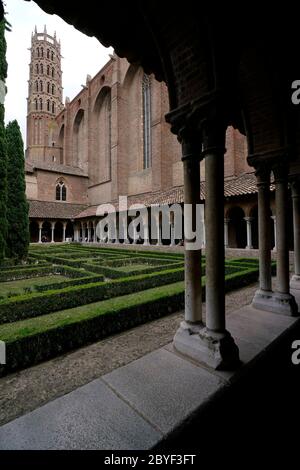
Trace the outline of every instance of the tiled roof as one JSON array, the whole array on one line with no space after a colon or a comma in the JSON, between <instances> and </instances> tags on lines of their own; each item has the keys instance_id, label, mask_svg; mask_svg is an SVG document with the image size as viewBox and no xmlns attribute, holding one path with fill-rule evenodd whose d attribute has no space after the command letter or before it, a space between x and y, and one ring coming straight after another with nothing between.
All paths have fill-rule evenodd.
<instances>
[{"instance_id":1,"label":"tiled roof","mask_svg":"<svg viewBox=\"0 0 300 470\"><path fill-rule=\"evenodd\" d=\"M29 217L33 218L50 219L67 219L74 218L76 214L82 212L86 207L86 205L74 204L63 202L52 202L33 200L29 200Z\"/></svg>"},{"instance_id":2,"label":"tiled roof","mask_svg":"<svg viewBox=\"0 0 300 470\"><path fill-rule=\"evenodd\" d=\"M39 169L41 170L54 172L58 173L74 175L79 176L88 177L88 173L87 175L81 168L64 165L54 163L36 162L25 162L25 167L26 171L32 172L35 169Z\"/></svg>"},{"instance_id":3,"label":"tiled roof","mask_svg":"<svg viewBox=\"0 0 300 470\"><path fill-rule=\"evenodd\" d=\"M182 186L166 190L153 192L135 196L128 197L128 206L134 204L143 204L148 207L152 205L169 205L177 203L184 203L184 190ZM256 179L254 172L241 175L237 177L232 177L224 181L224 197L231 197L258 193L257 192ZM79 219L96 216L98 206L90 206L76 216L75 218ZM205 182L201 182L200 189L200 199L205 201ZM118 201L113 201L112 203L118 212ZM271 186L271 190L275 189L273 183Z\"/></svg>"}]
</instances>

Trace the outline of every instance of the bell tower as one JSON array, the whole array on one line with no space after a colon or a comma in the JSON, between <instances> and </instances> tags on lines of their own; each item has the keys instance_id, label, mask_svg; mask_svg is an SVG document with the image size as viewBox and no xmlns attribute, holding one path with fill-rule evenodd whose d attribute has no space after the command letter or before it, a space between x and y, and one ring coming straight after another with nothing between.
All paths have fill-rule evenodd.
<instances>
[{"instance_id":1,"label":"bell tower","mask_svg":"<svg viewBox=\"0 0 300 470\"><path fill-rule=\"evenodd\" d=\"M46 162L55 162L60 163L61 158L60 154L60 150L55 140L57 132L55 118L63 108L62 95L61 45L56 36L55 32L53 37L49 35L45 25L43 33L38 33L36 27L31 39L31 59L29 65L30 69L28 85L27 112L27 141L26 158L37 163Z\"/></svg>"}]
</instances>

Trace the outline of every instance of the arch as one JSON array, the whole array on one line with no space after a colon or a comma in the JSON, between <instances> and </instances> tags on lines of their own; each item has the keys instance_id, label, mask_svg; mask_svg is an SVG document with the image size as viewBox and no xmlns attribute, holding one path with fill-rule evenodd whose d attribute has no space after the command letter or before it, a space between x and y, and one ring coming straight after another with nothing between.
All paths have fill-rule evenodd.
<instances>
[{"instance_id":1,"label":"arch","mask_svg":"<svg viewBox=\"0 0 300 470\"><path fill-rule=\"evenodd\" d=\"M63 223L59 220L58 220L55 225L54 236L54 241L57 242L62 242L63 240Z\"/></svg>"},{"instance_id":2,"label":"arch","mask_svg":"<svg viewBox=\"0 0 300 470\"><path fill-rule=\"evenodd\" d=\"M50 67L51 66L47 65L47 75L50 75Z\"/></svg>"},{"instance_id":3,"label":"arch","mask_svg":"<svg viewBox=\"0 0 300 470\"><path fill-rule=\"evenodd\" d=\"M54 96L55 92L55 86L56 85L52 84L52 93Z\"/></svg>"},{"instance_id":4,"label":"arch","mask_svg":"<svg viewBox=\"0 0 300 470\"><path fill-rule=\"evenodd\" d=\"M39 241L39 226L37 221L33 219L34 220L30 220L30 224L29 228L30 232L30 241L31 243L35 243Z\"/></svg>"},{"instance_id":5,"label":"arch","mask_svg":"<svg viewBox=\"0 0 300 470\"><path fill-rule=\"evenodd\" d=\"M53 62L54 58L54 53L55 52L51 51L51 59Z\"/></svg>"},{"instance_id":6,"label":"arch","mask_svg":"<svg viewBox=\"0 0 300 470\"><path fill-rule=\"evenodd\" d=\"M44 81L40 80L40 91L43 92L43 82Z\"/></svg>"},{"instance_id":7,"label":"arch","mask_svg":"<svg viewBox=\"0 0 300 470\"><path fill-rule=\"evenodd\" d=\"M41 235L42 237L42 242L51 242L51 235L52 237L51 230L51 225L50 221L47 220L43 222Z\"/></svg>"},{"instance_id":8,"label":"arch","mask_svg":"<svg viewBox=\"0 0 300 470\"><path fill-rule=\"evenodd\" d=\"M47 111L51 112L50 111L50 101L48 98L47 103Z\"/></svg>"},{"instance_id":9,"label":"arch","mask_svg":"<svg viewBox=\"0 0 300 470\"><path fill-rule=\"evenodd\" d=\"M43 110L43 101L41 97L39 101L40 103L40 110Z\"/></svg>"},{"instance_id":10,"label":"arch","mask_svg":"<svg viewBox=\"0 0 300 470\"><path fill-rule=\"evenodd\" d=\"M43 47L40 48L41 55L42 59L44 56L44 51Z\"/></svg>"},{"instance_id":11,"label":"arch","mask_svg":"<svg viewBox=\"0 0 300 470\"><path fill-rule=\"evenodd\" d=\"M55 113L55 104L56 103L52 102L52 109L51 110L54 115Z\"/></svg>"},{"instance_id":12,"label":"arch","mask_svg":"<svg viewBox=\"0 0 300 470\"><path fill-rule=\"evenodd\" d=\"M37 47L36 52L36 57L40 57L40 51L39 47Z\"/></svg>"},{"instance_id":13,"label":"arch","mask_svg":"<svg viewBox=\"0 0 300 470\"><path fill-rule=\"evenodd\" d=\"M39 64L36 64L35 67L35 73L38 74L39 74Z\"/></svg>"},{"instance_id":14,"label":"arch","mask_svg":"<svg viewBox=\"0 0 300 470\"><path fill-rule=\"evenodd\" d=\"M35 109L37 112L38 108L38 100L36 99L34 101L35 105Z\"/></svg>"},{"instance_id":15,"label":"arch","mask_svg":"<svg viewBox=\"0 0 300 470\"><path fill-rule=\"evenodd\" d=\"M39 90L38 80L36 80L35 83L35 91L38 92Z\"/></svg>"},{"instance_id":16,"label":"arch","mask_svg":"<svg viewBox=\"0 0 300 470\"><path fill-rule=\"evenodd\" d=\"M40 67L40 73L43 74L44 73L43 70L43 65L41 62Z\"/></svg>"},{"instance_id":17,"label":"arch","mask_svg":"<svg viewBox=\"0 0 300 470\"><path fill-rule=\"evenodd\" d=\"M50 82L47 82L47 93L50 93Z\"/></svg>"},{"instance_id":18,"label":"arch","mask_svg":"<svg viewBox=\"0 0 300 470\"><path fill-rule=\"evenodd\" d=\"M60 149L60 163L63 164L64 162L64 139L65 129L65 125L63 124L60 129L58 135L58 139L57 144Z\"/></svg>"},{"instance_id":19,"label":"arch","mask_svg":"<svg viewBox=\"0 0 300 470\"><path fill-rule=\"evenodd\" d=\"M94 146L93 147L93 165L95 169L92 176L95 184L96 183L107 181L111 179L111 88L104 86L99 92L95 100L92 113L92 129Z\"/></svg>"},{"instance_id":20,"label":"arch","mask_svg":"<svg viewBox=\"0 0 300 470\"><path fill-rule=\"evenodd\" d=\"M234 206L229 208L226 215L229 220L228 227L228 239L230 248L245 248L247 244L247 240L246 223L244 219L245 215L244 210L238 206Z\"/></svg>"},{"instance_id":21,"label":"arch","mask_svg":"<svg viewBox=\"0 0 300 470\"><path fill-rule=\"evenodd\" d=\"M53 79L55 75L55 71L54 67L52 67L52 70L51 73Z\"/></svg>"},{"instance_id":22,"label":"arch","mask_svg":"<svg viewBox=\"0 0 300 470\"><path fill-rule=\"evenodd\" d=\"M78 110L78 111L74 120L73 129L73 164L76 166L82 167L85 160L85 114L82 108Z\"/></svg>"}]
</instances>

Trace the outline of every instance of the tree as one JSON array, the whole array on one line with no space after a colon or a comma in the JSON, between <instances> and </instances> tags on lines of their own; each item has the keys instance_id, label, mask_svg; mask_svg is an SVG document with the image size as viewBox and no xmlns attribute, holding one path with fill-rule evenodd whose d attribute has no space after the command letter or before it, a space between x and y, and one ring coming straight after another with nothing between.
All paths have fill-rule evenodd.
<instances>
[{"instance_id":1,"label":"tree","mask_svg":"<svg viewBox=\"0 0 300 470\"><path fill-rule=\"evenodd\" d=\"M25 192L26 187L24 166L25 162L24 157L24 149L22 137L18 123L15 119L7 125L6 130L7 154L7 220L8 224L6 256L20 259L24 259L27 255L29 243L29 231L28 204Z\"/></svg>"},{"instance_id":2,"label":"tree","mask_svg":"<svg viewBox=\"0 0 300 470\"><path fill-rule=\"evenodd\" d=\"M6 144L5 134L4 115L4 101L6 89L5 88L5 80L7 76L6 47L5 33L6 25L4 18L0 23L0 260L4 258L5 252L7 232L6 203L7 205L7 167Z\"/></svg>"}]
</instances>

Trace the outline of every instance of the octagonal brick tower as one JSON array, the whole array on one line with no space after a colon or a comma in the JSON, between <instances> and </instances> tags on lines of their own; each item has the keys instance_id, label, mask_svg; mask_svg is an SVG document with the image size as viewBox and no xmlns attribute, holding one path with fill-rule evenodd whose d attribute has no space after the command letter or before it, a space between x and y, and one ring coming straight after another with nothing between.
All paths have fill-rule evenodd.
<instances>
[{"instance_id":1,"label":"octagonal brick tower","mask_svg":"<svg viewBox=\"0 0 300 470\"><path fill-rule=\"evenodd\" d=\"M43 33L38 33L36 27L31 39L31 52L30 71L28 84L27 113L27 143L26 158L31 161L36 162L44 162L48 163L52 162L61 163L61 151L55 142L56 128L55 118L59 113L63 107L62 100L62 81L61 58L61 50L60 41L57 41L55 32L53 37L49 35L45 25Z\"/></svg>"}]
</instances>

